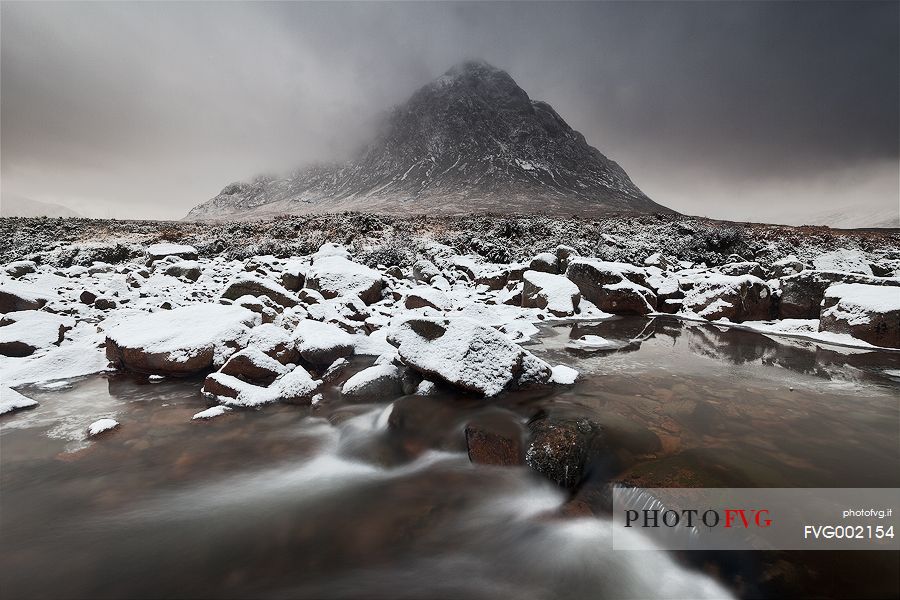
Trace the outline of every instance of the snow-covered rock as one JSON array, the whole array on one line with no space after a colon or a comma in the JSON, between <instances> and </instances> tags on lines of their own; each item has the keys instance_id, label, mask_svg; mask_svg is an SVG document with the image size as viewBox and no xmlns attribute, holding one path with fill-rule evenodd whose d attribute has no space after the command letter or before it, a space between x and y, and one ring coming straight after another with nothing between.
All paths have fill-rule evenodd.
<instances>
[{"instance_id":1,"label":"snow-covered rock","mask_svg":"<svg viewBox=\"0 0 900 600\"><path fill-rule=\"evenodd\" d=\"M251 329L245 342L247 347L255 347L270 357L285 365L298 362L300 357L296 346L296 342L291 333L282 327L274 324L263 324Z\"/></svg>"},{"instance_id":2,"label":"snow-covered rock","mask_svg":"<svg viewBox=\"0 0 900 600\"><path fill-rule=\"evenodd\" d=\"M8 264L4 268L5 272L10 276L16 278L21 277L24 275L36 272L36 262L29 260L22 260L18 261L14 261Z\"/></svg>"},{"instance_id":3,"label":"snow-covered rock","mask_svg":"<svg viewBox=\"0 0 900 600\"><path fill-rule=\"evenodd\" d=\"M439 290L429 286L419 286L406 292L405 297L404 304L407 308L412 309L429 307L441 311L447 310L451 307L451 303L446 294Z\"/></svg>"},{"instance_id":4,"label":"snow-covered rock","mask_svg":"<svg viewBox=\"0 0 900 600\"><path fill-rule=\"evenodd\" d=\"M539 271L529 270L524 273L521 306L525 307L546 309L552 314L559 317L573 316L577 311L581 296L578 286L564 276Z\"/></svg>"},{"instance_id":5,"label":"snow-covered rock","mask_svg":"<svg viewBox=\"0 0 900 600\"><path fill-rule=\"evenodd\" d=\"M10 386L83 376L107 370L108 361L102 348L97 347L97 341L89 337L58 347L53 347L48 351L26 358L8 359L3 364L2 374L3 384Z\"/></svg>"},{"instance_id":6,"label":"snow-covered rock","mask_svg":"<svg viewBox=\"0 0 900 600\"><path fill-rule=\"evenodd\" d=\"M110 418L103 418L91 423L88 428L87 433L88 437L94 437L106 432L110 431L119 427L119 422Z\"/></svg>"},{"instance_id":7,"label":"snow-covered rock","mask_svg":"<svg viewBox=\"0 0 900 600\"><path fill-rule=\"evenodd\" d=\"M388 364L377 364L367 368L355 374L346 381L341 389L342 396L349 398L382 401L393 399L404 394L404 380L409 378L404 369L388 362Z\"/></svg>"},{"instance_id":8,"label":"snow-covered rock","mask_svg":"<svg viewBox=\"0 0 900 600\"><path fill-rule=\"evenodd\" d=\"M565 365L557 365L551 368L552 373L551 380L554 383L565 385L571 385L575 383L578 377L578 371Z\"/></svg>"},{"instance_id":9,"label":"snow-covered rock","mask_svg":"<svg viewBox=\"0 0 900 600\"><path fill-rule=\"evenodd\" d=\"M197 413L192 416L192 420L207 420L226 414L232 410L229 406L217 405L204 410Z\"/></svg>"},{"instance_id":10,"label":"snow-covered rock","mask_svg":"<svg viewBox=\"0 0 900 600\"><path fill-rule=\"evenodd\" d=\"M170 256L177 257L186 260L197 260L198 256L197 250L193 246L171 243L159 243L151 245L146 248L147 266L151 266L156 262Z\"/></svg>"},{"instance_id":11,"label":"snow-covered rock","mask_svg":"<svg viewBox=\"0 0 900 600\"><path fill-rule=\"evenodd\" d=\"M294 338L297 349L303 359L315 365L329 365L339 358L343 358L352 354L354 350L354 341L352 335L333 324L306 319L300 322L294 332Z\"/></svg>"},{"instance_id":12,"label":"snow-covered rock","mask_svg":"<svg viewBox=\"0 0 900 600\"><path fill-rule=\"evenodd\" d=\"M200 276L202 272L199 262L192 260L181 260L167 265L163 270L164 274L176 277L183 277L189 280L196 281Z\"/></svg>"},{"instance_id":13,"label":"snow-covered rock","mask_svg":"<svg viewBox=\"0 0 900 600\"><path fill-rule=\"evenodd\" d=\"M542 252L533 257L529 263L529 270L553 274L559 274L559 260L556 254L548 252Z\"/></svg>"},{"instance_id":14,"label":"snow-covered rock","mask_svg":"<svg viewBox=\"0 0 900 600\"><path fill-rule=\"evenodd\" d=\"M26 408L32 408L38 405L37 402L6 386L0 386L0 415Z\"/></svg>"},{"instance_id":15,"label":"snow-covered rock","mask_svg":"<svg viewBox=\"0 0 900 600\"><path fill-rule=\"evenodd\" d=\"M201 393L206 397L228 406L253 407L275 402L280 398L277 387L269 387L256 385L242 380L234 376L216 372L207 376L201 389Z\"/></svg>"},{"instance_id":16,"label":"snow-covered rock","mask_svg":"<svg viewBox=\"0 0 900 600\"><path fill-rule=\"evenodd\" d=\"M773 312L772 295L766 283L757 277L750 275L737 276L721 275L713 273L706 273L693 277L689 291L685 293L680 314L691 317L698 317L708 320L727 319L734 322L749 320L764 320L770 318Z\"/></svg>"},{"instance_id":17,"label":"snow-covered rock","mask_svg":"<svg viewBox=\"0 0 900 600\"><path fill-rule=\"evenodd\" d=\"M74 319L50 313L39 311L19 311L6 314L0 321L0 355L21 357L31 355L38 349L60 344L66 331L72 328L75 324Z\"/></svg>"},{"instance_id":18,"label":"snow-covered rock","mask_svg":"<svg viewBox=\"0 0 900 600\"><path fill-rule=\"evenodd\" d=\"M0 285L0 313L7 313L16 311L31 310L38 310L48 303L53 297L46 291L25 283L15 282L5 282Z\"/></svg>"},{"instance_id":19,"label":"snow-covered rock","mask_svg":"<svg viewBox=\"0 0 900 600\"><path fill-rule=\"evenodd\" d=\"M295 404L307 404L313 401L321 384L321 380L314 380L306 370L302 366L298 366L272 384L278 391L280 401Z\"/></svg>"},{"instance_id":20,"label":"snow-covered rock","mask_svg":"<svg viewBox=\"0 0 900 600\"><path fill-rule=\"evenodd\" d=\"M565 276L578 287L584 299L594 304L602 311L614 314L646 314L655 310L657 301L655 293L647 287L646 271L642 268L623 263L601 261L596 259L576 258L570 260Z\"/></svg>"},{"instance_id":21,"label":"snow-covered rock","mask_svg":"<svg viewBox=\"0 0 900 600\"><path fill-rule=\"evenodd\" d=\"M248 328L258 324L261 317L242 307L213 304L198 304L161 312L133 316L113 327L106 333L106 354L108 359L121 368L143 373L182 376L200 372L222 365L228 357L241 347L248 335Z\"/></svg>"},{"instance_id":22,"label":"snow-covered rock","mask_svg":"<svg viewBox=\"0 0 900 600\"><path fill-rule=\"evenodd\" d=\"M298 298L280 284L260 276L249 274L245 274L231 280L221 294L223 298L234 300L246 295L255 296L265 296L283 307L293 307L299 302Z\"/></svg>"},{"instance_id":23,"label":"snow-covered rock","mask_svg":"<svg viewBox=\"0 0 900 600\"><path fill-rule=\"evenodd\" d=\"M267 385L273 382L278 377L287 373L289 369L273 358L262 352L258 347L249 346L232 355L219 370L220 373L237 377L261 385Z\"/></svg>"},{"instance_id":24,"label":"snow-covered rock","mask_svg":"<svg viewBox=\"0 0 900 600\"><path fill-rule=\"evenodd\" d=\"M355 294L368 305L377 302L381 299L383 277L379 272L341 256L327 256L316 258L306 275L306 286L321 293L323 297L327 299L346 294Z\"/></svg>"},{"instance_id":25,"label":"snow-covered rock","mask_svg":"<svg viewBox=\"0 0 900 600\"><path fill-rule=\"evenodd\" d=\"M900 288L889 286L877 286L861 284L839 284L831 286L825 291L820 322L820 331L849 334L874 345L895 348L900 348Z\"/></svg>"},{"instance_id":26,"label":"snow-covered rock","mask_svg":"<svg viewBox=\"0 0 900 600\"><path fill-rule=\"evenodd\" d=\"M799 273L781 278L781 295L779 309L779 317L785 319L808 319L819 318L821 305L826 289L835 283L900 286L900 279L873 277L856 273L833 271L804 270Z\"/></svg>"},{"instance_id":27,"label":"snow-covered rock","mask_svg":"<svg viewBox=\"0 0 900 600\"><path fill-rule=\"evenodd\" d=\"M506 336L492 328L467 319L437 319L415 318L401 323L390 330L387 340L396 347L401 360L427 378L440 380L450 385L486 396L494 396L507 389L548 383L552 375L550 366L509 340Z\"/></svg>"},{"instance_id":28,"label":"snow-covered rock","mask_svg":"<svg viewBox=\"0 0 900 600\"><path fill-rule=\"evenodd\" d=\"M616 350L625 347L629 343L616 340L612 340L596 335L584 335L576 339L572 340L567 344L567 348L589 352L596 351Z\"/></svg>"}]
</instances>

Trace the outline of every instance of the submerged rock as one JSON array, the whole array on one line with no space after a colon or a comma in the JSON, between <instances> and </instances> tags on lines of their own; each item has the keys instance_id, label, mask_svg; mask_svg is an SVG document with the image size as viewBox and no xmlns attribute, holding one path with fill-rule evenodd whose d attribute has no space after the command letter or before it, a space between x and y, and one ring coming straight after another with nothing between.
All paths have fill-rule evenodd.
<instances>
[{"instance_id":1,"label":"submerged rock","mask_svg":"<svg viewBox=\"0 0 900 600\"><path fill-rule=\"evenodd\" d=\"M529 423L531 438L525 454L525 461L536 472L564 488L572 490L578 487L593 466L608 455L603 439L601 426L587 419L563 420L547 418L539 418Z\"/></svg>"},{"instance_id":2,"label":"submerged rock","mask_svg":"<svg viewBox=\"0 0 900 600\"><path fill-rule=\"evenodd\" d=\"M502 466L512 466L524 464L524 451L520 432L508 427L504 428L477 422L466 424L465 430L466 444L469 458L472 463Z\"/></svg>"}]
</instances>

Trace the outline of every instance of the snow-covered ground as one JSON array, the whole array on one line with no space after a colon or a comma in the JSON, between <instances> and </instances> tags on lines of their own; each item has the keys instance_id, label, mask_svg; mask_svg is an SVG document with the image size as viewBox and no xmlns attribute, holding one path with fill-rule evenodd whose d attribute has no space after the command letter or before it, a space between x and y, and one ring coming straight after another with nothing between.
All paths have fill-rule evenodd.
<instances>
[{"instance_id":1,"label":"snow-covered ground","mask_svg":"<svg viewBox=\"0 0 900 600\"><path fill-rule=\"evenodd\" d=\"M513 388L573 383L578 375L563 366L549 366L520 345L538 332L537 323L563 319L605 320L619 314L665 314L778 335L809 338L819 343L866 348L898 348L897 316L900 312L900 248L833 248L802 260L793 253L762 262L735 255L712 266L659 250L631 263L605 260L608 254L587 255L566 244L510 262L498 262L422 235L407 242L405 259L379 254L370 246L325 242L301 255L256 255L240 260L179 243L155 243L121 252L122 260L62 266L54 259L68 252L93 252L100 246L62 245L29 261L21 256L0 269L0 369L5 387L77 377L111 368L133 371L156 377L208 374L203 394L220 407L197 415L199 420L222 414L227 406L255 406L278 401L316 403L321 379L350 355L379 356L375 367L355 376L345 385L347 395L393 390L409 393L438 384L489 397ZM591 335L570 344L578 350L614 350L622 345ZM22 399L4 400L4 409L24 407ZM628 245L612 234L603 234L604 243Z\"/></svg>"}]
</instances>

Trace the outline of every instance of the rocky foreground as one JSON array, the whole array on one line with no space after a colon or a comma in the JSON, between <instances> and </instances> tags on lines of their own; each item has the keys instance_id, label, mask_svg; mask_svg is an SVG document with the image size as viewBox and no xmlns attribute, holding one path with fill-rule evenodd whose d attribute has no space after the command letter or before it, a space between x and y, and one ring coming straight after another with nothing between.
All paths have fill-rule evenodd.
<instances>
[{"instance_id":1,"label":"rocky foreground","mask_svg":"<svg viewBox=\"0 0 900 600\"><path fill-rule=\"evenodd\" d=\"M869 349L900 349L900 235L895 231L875 232L722 224L696 219L660 217L621 217L598 221L537 218L397 219L360 215L337 215L262 222L216 225L5 218L0 274L0 370L3 376L1 413L34 405L13 387L116 369L153 377L205 377L202 392L211 406L194 417L205 420L239 409L279 402L314 405L322 400L322 388L348 367L353 356L376 356L375 363L344 381L340 392L346 399L383 400L450 389L461 395L491 398L507 391L574 384L578 373L564 365L551 365L522 347L542 321L661 314ZM531 425L534 440L524 456L534 468L569 488L577 484L578 469L570 469L568 448L585 449L594 437L592 423L537 422ZM466 431L472 460L494 463L516 462L520 449L486 431ZM613 348L612 343L595 335L572 342L587 348ZM115 421L94 423L89 434L98 435L116 427Z\"/></svg>"}]
</instances>

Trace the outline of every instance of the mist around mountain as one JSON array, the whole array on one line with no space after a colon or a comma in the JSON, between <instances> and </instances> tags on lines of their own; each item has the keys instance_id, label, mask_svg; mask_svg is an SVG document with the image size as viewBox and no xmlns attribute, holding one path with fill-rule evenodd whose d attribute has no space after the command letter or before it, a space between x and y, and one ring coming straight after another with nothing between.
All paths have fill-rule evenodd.
<instances>
[{"instance_id":1,"label":"mist around mountain","mask_svg":"<svg viewBox=\"0 0 900 600\"><path fill-rule=\"evenodd\" d=\"M583 135L572 129L549 104L531 99L506 72L482 61L465 61L413 93L407 102L391 111L375 138L353 159L344 163L303 168L285 176L260 176L251 181L231 183L214 198L190 210L187 219L229 219L320 212L353 211L400 214L528 213L598 215L613 212L674 212L648 199L618 164L587 143Z\"/></svg>"},{"instance_id":2,"label":"mist around mountain","mask_svg":"<svg viewBox=\"0 0 900 600\"><path fill-rule=\"evenodd\" d=\"M57 204L38 201L12 194L3 194L0 198L0 217L80 217L80 214L64 206Z\"/></svg>"}]
</instances>

